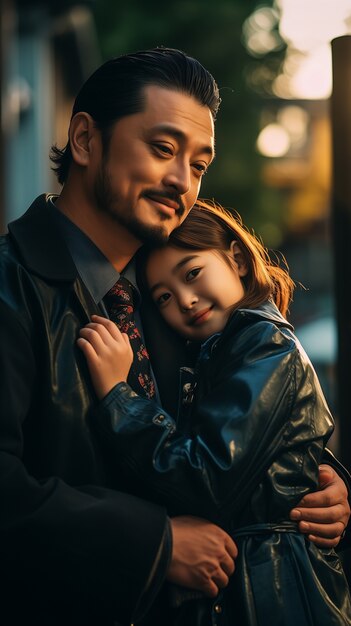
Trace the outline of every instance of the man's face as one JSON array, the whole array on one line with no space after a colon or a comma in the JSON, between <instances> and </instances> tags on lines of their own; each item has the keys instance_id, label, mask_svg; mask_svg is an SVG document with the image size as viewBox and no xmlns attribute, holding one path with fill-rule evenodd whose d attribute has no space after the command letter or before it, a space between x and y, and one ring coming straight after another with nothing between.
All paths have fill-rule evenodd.
<instances>
[{"instance_id":1,"label":"man's face","mask_svg":"<svg viewBox=\"0 0 351 626\"><path fill-rule=\"evenodd\" d=\"M159 242L167 239L172 230L184 220L198 197L202 178L214 156L214 129L212 116L209 108L200 104L192 96L156 86L149 86L144 89L145 106L143 111L120 119L113 128L108 149L97 169L94 186L95 200L100 210L106 212L142 242Z\"/></svg>"}]
</instances>

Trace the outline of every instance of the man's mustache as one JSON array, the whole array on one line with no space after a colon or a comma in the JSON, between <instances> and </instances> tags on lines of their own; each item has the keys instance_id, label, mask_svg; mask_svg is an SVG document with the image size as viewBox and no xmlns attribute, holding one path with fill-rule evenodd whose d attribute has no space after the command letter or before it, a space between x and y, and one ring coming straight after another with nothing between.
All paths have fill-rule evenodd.
<instances>
[{"instance_id":1,"label":"man's mustache","mask_svg":"<svg viewBox=\"0 0 351 626\"><path fill-rule=\"evenodd\" d=\"M142 195L145 197L149 197L153 199L169 199L177 205L176 212L181 218L185 212L185 206L181 197L179 194L166 191L163 192L159 190L151 190L145 191Z\"/></svg>"}]
</instances>

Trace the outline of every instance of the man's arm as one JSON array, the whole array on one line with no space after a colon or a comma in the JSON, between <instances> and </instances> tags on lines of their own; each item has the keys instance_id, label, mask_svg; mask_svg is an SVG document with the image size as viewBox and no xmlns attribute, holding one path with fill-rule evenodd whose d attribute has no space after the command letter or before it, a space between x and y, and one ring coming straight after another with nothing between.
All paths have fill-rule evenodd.
<instances>
[{"instance_id":1,"label":"man's arm","mask_svg":"<svg viewBox=\"0 0 351 626\"><path fill-rule=\"evenodd\" d=\"M67 440L52 443L48 437L43 435L45 423L52 418L45 402L45 392L39 395L45 381L46 372L33 351L32 337L14 309L0 298L0 522L2 565L1 586L3 591L2 614L4 620L11 615L11 623L22 623L24 610L30 622L46 623L44 618L54 610L53 621L65 613L65 602L68 622L79 608L82 620L100 604L104 615L130 622L156 557L166 522L165 510L122 493L118 493L83 480L73 486L60 478L60 468L55 462L54 450L67 444ZM59 433L63 434L66 414L59 409L56 414L57 421L61 420ZM67 445L68 462L73 463L77 447L70 450ZM44 469L33 470L33 447L36 451L36 467ZM45 466L46 453L51 463ZM37 593L39 588L42 596L39 603ZM18 596L22 598L22 603L15 603ZM81 447L84 454L84 440Z\"/></svg>"}]
</instances>

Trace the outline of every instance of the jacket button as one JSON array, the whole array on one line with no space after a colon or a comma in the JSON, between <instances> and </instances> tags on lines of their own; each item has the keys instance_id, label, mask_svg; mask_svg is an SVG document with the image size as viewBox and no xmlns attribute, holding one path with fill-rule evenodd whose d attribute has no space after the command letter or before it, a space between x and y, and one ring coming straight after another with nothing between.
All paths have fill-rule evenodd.
<instances>
[{"instance_id":1,"label":"jacket button","mask_svg":"<svg viewBox=\"0 0 351 626\"><path fill-rule=\"evenodd\" d=\"M214 607L214 609L215 613L220 614L222 611L222 606L220 604L216 604Z\"/></svg>"},{"instance_id":2,"label":"jacket button","mask_svg":"<svg viewBox=\"0 0 351 626\"><path fill-rule=\"evenodd\" d=\"M165 419L165 416L162 414L160 414L153 417L152 422L157 425L162 425Z\"/></svg>"}]
</instances>

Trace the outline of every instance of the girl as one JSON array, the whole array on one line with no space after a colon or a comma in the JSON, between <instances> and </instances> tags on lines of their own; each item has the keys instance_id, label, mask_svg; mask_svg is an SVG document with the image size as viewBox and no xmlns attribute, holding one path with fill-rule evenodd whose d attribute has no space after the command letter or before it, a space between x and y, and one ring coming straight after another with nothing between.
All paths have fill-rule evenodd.
<instances>
[{"instance_id":1,"label":"girl","mask_svg":"<svg viewBox=\"0 0 351 626\"><path fill-rule=\"evenodd\" d=\"M147 623L162 626L173 624L188 626L220 625L257 626L351 625L351 602L342 568L334 550L321 550L299 533L289 518L289 512L303 496L318 487L318 468L324 447L333 429L333 423L313 368L285 318L293 287L292 280L283 269L273 265L261 243L243 227L241 221L219 207L199 201L181 226L172 233L167 246L150 252L146 264L146 279L153 299L165 320L180 334L200 346L195 369L183 368L181 372L181 397L179 414L176 422L153 402L134 393L126 381L133 357L128 338L109 320L97 316L82 332L78 342L86 357L96 392L101 401L95 421L123 484L128 490L166 505L170 515L190 514L206 518L223 527L236 541L239 551L235 572L226 588L214 601L174 588L169 592L166 613L157 605Z\"/></svg>"}]
</instances>

